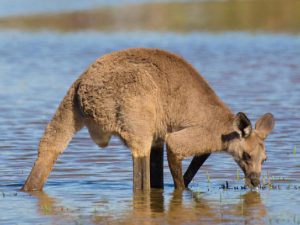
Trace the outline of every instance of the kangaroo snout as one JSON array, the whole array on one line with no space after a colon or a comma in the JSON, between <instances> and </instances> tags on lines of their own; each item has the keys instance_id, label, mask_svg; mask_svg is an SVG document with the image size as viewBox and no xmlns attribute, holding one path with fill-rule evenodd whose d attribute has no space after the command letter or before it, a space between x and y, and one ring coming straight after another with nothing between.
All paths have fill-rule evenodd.
<instances>
[{"instance_id":1,"label":"kangaroo snout","mask_svg":"<svg viewBox=\"0 0 300 225\"><path fill-rule=\"evenodd\" d=\"M260 183L260 174L252 172L251 174L250 172L250 174L246 176L246 180L245 181L246 185L250 188L256 188Z\"/></svg>"}]
</instances>

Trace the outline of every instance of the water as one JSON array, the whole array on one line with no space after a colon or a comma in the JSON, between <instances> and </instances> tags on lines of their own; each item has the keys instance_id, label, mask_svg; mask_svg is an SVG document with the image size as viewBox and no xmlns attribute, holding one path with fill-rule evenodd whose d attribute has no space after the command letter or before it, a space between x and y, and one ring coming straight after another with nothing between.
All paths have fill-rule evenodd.
<instances>
[{"instance_id":1,"label":"water","mask_svg":"<svg viewBox=\"0 0 300 225\"><path fill-rule=\"evenodd\" d=\"M0 30L0 224L242 224L300 224L299 210L300 194L300 138L300 36L295 34L274 33L226 32L219 33L199 32L180 33L164 32L114 32L88 31L60 33L43 30L36 32L9 30ZM79 132L59 159L42 192L26 193L19 191L30 171L37 154L37 146L44 129L70 85L97 57L109 52L130 47L153 47L165 49L180 54L195 66L208 81L220 97L236 112L245 111L254 124L256 119L266 112L272 112L276 119L276 127L266 142L268 160L263 167L263 176L267 183L268 174L274 187L256 191L233 189L243 185L243 180L237 180L237 173L239 169L230 156L223 153L212 155L200 170L188 190L181 193L174 191L171 176L165 159L165 190L152 190L150 194L132 193L132 165L130 152L116 137L106 149L99 149L90 139L86 129ZM230 189L226 190L221 188L227 180ZM184 161L184 169L189 164L190 158ZM296 146L296 155L292 152Z\"/></svg>"},{"instance_id":2,"label":"water","mask_svg":"<svg viewBox=\"0 0 300 225\"><path fill-rule=\"evenodd\" d=\"M212 34L208 33L177 34L173 33L107 33L85 32L62 34L47 32L27 33L15 31L6 31L0 33L0 66L1 70L0 95L0 126L1 130L0 185L0 224L65 223L91 224L96 223L125 223L146 224L152 222L158 224L196 222L234 224L244 222L256 224L269 223L299 224L300 220L298 214L299 208L299 153L293 154L293 147L300 148L299 134L300 84L300 36L267 34L231 33ZM27 176L36 157L38 142L46 125L69 86L92 61L103 54L111 51L135 46L156 47L170 50L182 55L202 73L219 95L236 112L244 110L253 121L265 112L272 112L276 118L276 128L267 140L267 148L268 160L264 167L264 176L269 170L274 186L279 185L280 189L269 189L252 192L245 190L223 190L219 188L228 180L230 188L243 185L243 181L236 181L237 166L227 154L212 155L201 169L191 186L191 191L187 191L182 194L174 192L170 174L165 161L165 191L153 191L150 195L132 194L132 168L129 150L115 137L107 149L100 150L90 139L85 129L79 132L59 159L42 193L27 194L19 191ZM188 166L189 158L183 166ZM211 182L207 181L207 172Z\"/></svg>"}]
</instances>

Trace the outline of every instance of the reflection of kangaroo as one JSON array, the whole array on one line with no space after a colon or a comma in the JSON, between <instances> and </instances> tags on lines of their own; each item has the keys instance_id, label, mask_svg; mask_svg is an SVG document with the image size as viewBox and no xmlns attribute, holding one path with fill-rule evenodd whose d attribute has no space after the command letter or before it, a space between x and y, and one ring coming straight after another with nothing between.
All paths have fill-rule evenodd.
<instances>
[{"instance_id":1,"label":"reflection of kangaroo","mask_svg":"<svg viewBox=\"0 0 300 225\"><path fill-rule=\"evenodd\" d=\"M244 224L264 224L267 212L263 202L258 192L251 191L240 196L238 193L234 192L228 203L225 197L224 202L210 196L201 194L188 189L185 191L175 190L171 193L167 193L159 189L152 189L150 193L140 192L138 191L134 192L132 201L125 201L125 206L118 209L116 214L110 209L116 207L106 207L106 205L117 204L115 200L108 199L108 202L99 205L108 211L99 213L94 212L92 216L88 211L88 215L84 216L86 223L96 223L119 224L213 224L220 224L229 221L226 219L231 218L231 223L240 224L242 220ZM72 221L78 220L78 213L83 216L86 211L79 210L79 205L64 205L64 198L60 199L55 198L44 192L32 192L32 195L36 201L38 214L42 215L46 215L56 223L63 224ZM107 213L115 216L106 218ZM76 201L80 200L85 201L79 197ZM98 206L99 201L96 201Z\"/></svg>"},{"instance_id":2,"label":"reflection of kangaroo","mask_svg":"<svg viewBox=\"0 0 300 225\"><path fill-rule=\"evenodd\" d=\"M88 129L91 137L101 148L108 145L111 135L118 135L131 150L133 159L134 189L150 189L150 155L151 149L162 149L162 143L166 142L168 147L168 159L176 188L184 188L181 170L181 161L184 157L198 154L199 155L215 151L228 150L223 148L233 138L237 138L238 134L233 132L235 127L240 134L250 133L248 120L240 114L236 118L228 107L219 99L208 84L191 65L178 56L161 50L151 49L131 49L123 51L115 52L102 57L92 64L84 74L74 83L61 103L40 141L38 158L22 190L41 190L51 171L54 163L60 153L64 150L74 134L85 125ZM235 151L239 150L239 143L236 142ZM222 135L226 135L227 139L221 140ZM155 177L155 173L151 177Z\"/></svg>"},{"instance_id":3,"label":"reflection of kangaroo","mask_svg":"<svg viewBox=\"0 0 300 225\"><path fill-rule=\"evenodd\" d=\"M238 208L241 209L239 211L241 212L245 220L246 225L247 224L251 223L258 224L265 224L265 221L263 220L266 216L267 215L267 211L260 196L260 192L250 191L243 195L241 195L241 202Z\"/></svg>"}]
</instances>

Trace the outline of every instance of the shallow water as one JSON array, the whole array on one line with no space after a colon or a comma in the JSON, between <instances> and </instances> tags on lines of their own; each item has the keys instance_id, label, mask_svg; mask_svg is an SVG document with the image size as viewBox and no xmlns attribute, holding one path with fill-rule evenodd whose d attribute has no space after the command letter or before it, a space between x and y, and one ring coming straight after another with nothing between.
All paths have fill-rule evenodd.
<instances>
[{"instance_id":1,"label":"shallow water","mask_svg":"<svg viewBox=\"0 0 300 225\"><path fill-rule=\"evenodd\" d=\"M186 34L143 32L112 33L86 32L69 33L1 31L0 36L0 176L0 224L101 224L105 223L138 224L235 224L239 223L254 224L299 224L300 180L300 138L300 39L298 35L235 33L190 33ZM91 62L103 54L114 50L138 46L163 48L180 54L193 64L211 84L217 93L235 112L242 111L246 112L253 122L265 112L272 112L276 118L276 128L266 141L268 160L264 166L263 174L266 178L268 170L273 187L255 192L232 188L242 186L244 181L236 179L238 167L227 154L213 154L198 173L191 186L191 190L180 193L174 192L171 176L165 158L165 190L153 190L150 194L132 193L132 163L129 151L117 138L113 139L109 147L101 151L90 139L85 129L79 132L59 159L42 193L24 193L19 191L29 173L37 154L37 145L45 127L70 85ZM227 180L230 190L219 189ZM189 159L184 162L184 168L189 163ZM293 154L294 147L299 151Z\"/></svg>"}]
</instances>

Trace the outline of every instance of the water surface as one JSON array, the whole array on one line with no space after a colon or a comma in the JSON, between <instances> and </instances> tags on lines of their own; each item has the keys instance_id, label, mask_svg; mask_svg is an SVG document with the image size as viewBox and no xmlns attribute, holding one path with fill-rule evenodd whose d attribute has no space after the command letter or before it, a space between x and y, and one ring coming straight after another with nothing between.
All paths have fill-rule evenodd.
<instances>
[{"instance_id":1,"label":"water surface","mask_svg":"<svg viewBox=\"0 0 300 225\"><path fill-rule=\"evenodd\" d=\"M90 32L74 32L70 33L1 31L0 36L0 180L0 224L101 224L105 223L118 224L235 224L239 223L256 224L299 224L300 153L293 154L294 147L300 152L300 113L300 39L298 35L230 32L216 34L201 32L183 34L150 32L116 32L112 33ZM132 192L132 164L129 150L115 137L107 149L100 149L91 141L85 128L79 132L59 159L42 193L24 193L18 192L29 173L37 154L38 142L47 123L72 82L98 57L114 50L138 46L162 48L180 54L193 64L209 82L218 94L235 112L242 111L246 112L253 122L265 112L272 112L276 118L276 128L266 142L268 158L263 173L266 179L268 170L273 187L255 192L232 188L242 186L244 181L236 179L238 167L228 154L213 154L198 173L189 190L182 193L174 192L171 176L165 158L165 190L154 190L148 195ZM227 180L230 190L219 189ZM184 162L185 169L188 164L189 159Z\"/></svg>"},{"instance_id":2,"label":"water surface","mask_svg":"<svg viewBox=\"0 0 300 225\"><path fill-rule=\"evenodd\" d=\"M77 1L71 4L69 0L38 2L34 0L23 2L19 0L3 0L0 9L0 202L0 224L256 224L300 224L300 194L300 50L300 9L298 0L226 1L168 1L152 4L133 0L122 1L121 5L116 1ZM148 194L132 192L132 165L130 151L115 137L106 149L99 149L90 139L86 129L81 130L58 160L42 192L25 193L19 191L29 173L36 158L39 139L59 103L74 80L97 58L106 53L130 47L152 47L165 49L181 55L194 65L208 81L220 97L236 112L245 111L254 125L256 119L267 112L272 112L276 119L276 127L266 142L268 160L263 167L262 183L270 184L256 192L242 189L244 176L230 156L223 153L212 155L203 166L187 190L182 193L174 191L172 179L165 159L165 190L153 190ZM190 158L184 161L184 169L189 165ZM227 181L230 189L224 189Z\"/></svg>"}]
</instances>

